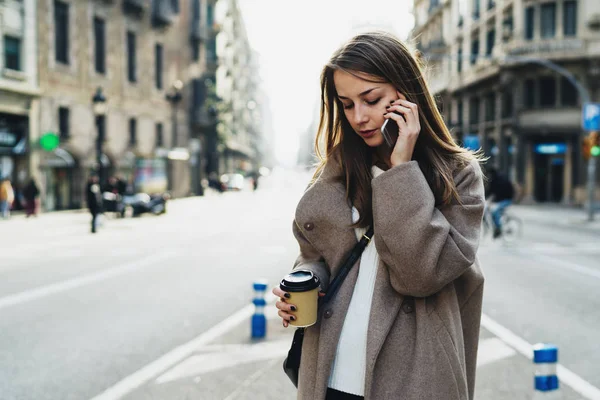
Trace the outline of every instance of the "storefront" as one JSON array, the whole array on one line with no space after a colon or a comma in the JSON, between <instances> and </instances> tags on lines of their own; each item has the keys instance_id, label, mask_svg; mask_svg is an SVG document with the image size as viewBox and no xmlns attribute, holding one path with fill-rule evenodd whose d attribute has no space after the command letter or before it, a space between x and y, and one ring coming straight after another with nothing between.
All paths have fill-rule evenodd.
<instances>
[{"instance_id":1,"label":"storefront","mask_svg":"<svg viewBox=\"0 0 600 400\"><path fill-rule=\"evenodd\" d=\"M79 158L71 152L63 148L58 148L53 151L45 153L40 162L40 168L42 172L43 185L46 189L46 195L43 201L43 206L45 210L49 211L81 208L84 204L83 191L83 180L82 171L79 164Z\"/></svg>"},{"instance_id":2,"label":"storefront","mask_svg":"<svg viewBox=\"0 0 600 400\"><path fill-rule=\"evenodd\" d=\"M21 209L19 192L25 184L29 175L28 166L28 161L29 151L27 146L29 123L28 117L24 116L4 113L0 113L0 177L8 177L11 181L17 195L15 204L12 206L16 209Z\"/></svg>"},{"instance_id":3,"label":"storefront","mask_svg":"<svg viewBox=\"0 0 600 400\"><path fill-rule=\"evenodd\" d=\"M142 192L150 194L163 193L167 191L168 185L168 163L166 158L137 158L135 162L136 168L135 167L134 187L136 192Z\"/></svg>"}]
</instances>

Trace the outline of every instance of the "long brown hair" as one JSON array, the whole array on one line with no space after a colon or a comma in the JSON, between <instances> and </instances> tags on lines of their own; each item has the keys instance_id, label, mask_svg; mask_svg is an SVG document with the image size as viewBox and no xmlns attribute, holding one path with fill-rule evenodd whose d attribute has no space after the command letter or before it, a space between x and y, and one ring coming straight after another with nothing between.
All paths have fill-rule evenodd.
<instances>
[{"instance_id":1,"label":"long brown hair","mask_svg":"<svg viewBox=\"0 0 600 400\"><path fill-rule=\"evenodd\" d=\"M338 177L345 185L347 198L360 213L360 220L352 226L364 227L372 224L373 218L372 211L371 170L374 160L374 149L370 148L354 131L344 113L343 106L337 95L333 77L336 70L342 70L351 73L361 73L361 78L366 74L376 82L389 82L410 101L418 105L421 130L414 151L412 159L417 161L435 197L437 206L449 204L454 200L461 202L453 179L454 171L480 156L457 145L450 133L429 90L418 62L413 56L405 44L391 34L383 32L371 32L357 35L336 52L324 68L321 75L321 94L320 121L315 144L315 149L320 161L315 174L315 179L319 176L328 161L340 163L342 174ZM321 144L325 144L325 155L321 150Z\"/></svg>"}]
</instances>

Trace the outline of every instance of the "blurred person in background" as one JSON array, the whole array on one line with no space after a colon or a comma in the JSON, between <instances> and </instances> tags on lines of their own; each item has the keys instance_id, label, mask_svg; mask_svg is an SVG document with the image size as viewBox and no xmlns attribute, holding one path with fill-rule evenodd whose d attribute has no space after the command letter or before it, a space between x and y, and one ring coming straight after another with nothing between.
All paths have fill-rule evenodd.
<instances>
[{"instance_id":1,"label":"blurred person in background","mask_svg":"<svg viewBox=\"0 0 600 400\"><path fill-rule=\"evenodd\" d=\"M15 198L15 193L9 178L4 176L0 181L0 214L4 219L8 219L10 216L10 211Z\"/></svg>"},{"instance_id":2,"label":"blurred person in background","mask_svg":"<svg viewBox=\"0 0 600 400\"><path fill-rule=\"evenodd\" d=\"M33 178L31 178L23 190L23 197L25 201L24 207L26 212L26 217L32 216L37 216L37 212L39 204L39 196L40 192Z\"/></svg>"},{"instance_id":3,"label":"blurred person in background","mask_svg":"<svg viewBox=\"0 0 600 400\"><path fill-rule=\"evenodd\" d=\"M485 201L480 156L456 144L449 132L424 79L420 64L403 42L388 33L376 32L357 35L334 54L321 74L321 116L316 143L325 143L325 155L317 148L321 161L311 184L297 205L293 231L301 249L293 270L309 270L319 278L324 292L349 252L370 226L374 226L374 234L355 267L350 271L333 300L320 312L316 324L305 329L298 385L298 398L304 400L369 399L431 399L460 400L473 399L484 279L476 256ZM272 292L281 299L276 304L285 327L294 319L295 305L287 302L288 294L276 286ZM386 120L395 122L390 146L384 138L382 126Z\"/></svg>"},{"instance_id":4,"label":"blurred person in background","mask_svg":"<svg viewBox=\"0 0 600 400\"><path fill-rule=\"evenodd\" d=\"M102 211L102 195L98 175L93 175L88 178L88 181L86 187L86 199L88 208L92 216L91 225L91 232L95 234L97 230L98 218L99 215Z\"/></svg>"},{"instance_id":5,"label":"blurred person in background","mask_svg":"<svg viewBox=\"0 0 600 400\"><path fill-rule=\"evenodd\" d=\"M488 182L486 194L486 200L495 205L492 211L491 210L494 223L494 232L493 237L497 238L501 235L502 229L502 217L506 208L513 204L515 192L514 186L508 178L499 172L493 166L488 169Z\"/></svg>"}]
</instances>

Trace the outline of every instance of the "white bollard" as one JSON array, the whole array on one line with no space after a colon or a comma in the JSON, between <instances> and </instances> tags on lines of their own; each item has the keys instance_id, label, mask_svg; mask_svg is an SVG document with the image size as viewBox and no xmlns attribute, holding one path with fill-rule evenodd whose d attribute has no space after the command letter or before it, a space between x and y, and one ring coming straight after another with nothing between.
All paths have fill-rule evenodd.
<instances>
[{"instance_id":1,"label":"white bollard","mask_svg":"<svg viewBox=\"0 0 600 400\"><path fill-rule=\"evenodd\" d=\"M251 320L251 338L264 338L266 335L266 318L264 312L266 304L265 296L267 288L267 282L264 280L258 280L253 283L254 294L253 303L256 308Z\"/></svg>"},{"instance_id":2,"label":"white bollard","mask_svg":"<svg viewBox=\"0 0 600 400\"><path fill-rule=\"evenodd\" d=\"M535 369L534 388L535 392L533 400L549 400L560 399L559 384L557 373L558 349L556 345L545 343L538 343L533 346L533 361L535 365Z\"/></svg>"}]
</instances>

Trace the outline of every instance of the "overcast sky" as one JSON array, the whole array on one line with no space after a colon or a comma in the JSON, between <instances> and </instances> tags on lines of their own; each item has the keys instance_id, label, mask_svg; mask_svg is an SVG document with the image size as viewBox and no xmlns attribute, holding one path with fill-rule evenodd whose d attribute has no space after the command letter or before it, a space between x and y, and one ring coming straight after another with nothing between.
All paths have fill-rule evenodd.
<instances>
[{"instance_id":1,"label":"overcast sky","mask_svg":"<svg viewBox=\"0 0 600 400\"><path fill-rule=\"evenodd\" d=\"M315 115L319 99L319 75L322 67L337 48L346 40L358 32L375 29L385 29L405 39L413 25L412 0L305 0L292 2L288 0L238 0L251 46L259 53L262 79L264 83L264 89L270 99L276 140L274 147L277 159L286 165L295 162L297 153L299 136L308 129Z\"/></svg>"}]
</instances>

